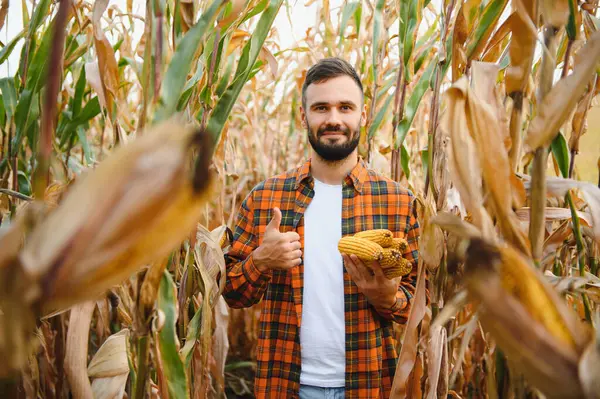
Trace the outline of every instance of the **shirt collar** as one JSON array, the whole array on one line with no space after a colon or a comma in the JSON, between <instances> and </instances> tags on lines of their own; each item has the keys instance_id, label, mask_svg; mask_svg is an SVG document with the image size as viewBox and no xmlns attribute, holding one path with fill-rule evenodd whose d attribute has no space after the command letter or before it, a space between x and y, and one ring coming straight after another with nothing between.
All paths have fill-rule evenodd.
<instances>
[{"instance_id":1,"label":"shirt collar","mask_svg":"<svg viewBox=\"0 0 600 399\"><path fill-rule=\"evenodd\" d=\"M359 157L359 160L355 166L344 179L347 184L352 184L357 191L362 193L362 188L368 176L368 171L364 160ZM313 178L310 172L311 159L309 158L297 169L296 178L295 189L298 189L299 185L305 181L312 183Z\"/></svg>"}]
</instances>

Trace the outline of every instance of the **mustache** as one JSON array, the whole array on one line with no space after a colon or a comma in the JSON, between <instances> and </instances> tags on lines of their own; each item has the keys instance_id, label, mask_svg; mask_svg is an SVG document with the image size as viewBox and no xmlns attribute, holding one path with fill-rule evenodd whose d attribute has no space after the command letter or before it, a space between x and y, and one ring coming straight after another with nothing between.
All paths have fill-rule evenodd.
<instances>
[{"instance_id":1,"label":"mustache","mask_svg":"<svg viewBox=\"0 0 600 399\"><path fill-rule=\"evenodd\" d=\"M333 132L334 131L338 132L342 132L346 134L350 134L350 130L348 128L340 126L341 125L326 125L318 129L317 134L320 135L327 131Z\"/></svg>"}]
</instances>

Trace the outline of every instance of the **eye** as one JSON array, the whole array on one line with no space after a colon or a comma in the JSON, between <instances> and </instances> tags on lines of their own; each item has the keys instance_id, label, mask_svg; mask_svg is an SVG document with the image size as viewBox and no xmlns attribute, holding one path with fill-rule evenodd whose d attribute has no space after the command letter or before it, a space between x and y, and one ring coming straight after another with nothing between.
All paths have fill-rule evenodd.
<instances>
[{"instance_id":1,"label":"eye","mask_svg":"<svg viewBox=\"0 0 600 399\"><path fill-rule=\"evenodd\" d=\"M351 107L347 105L343 105L342 108L342 110L346 111L350 111L351 109Z\"/></svg>"},{"instance_id":2,"label":"eye","mask_svg":"<svg viewBox=\"0 0 600 399\"><path fill-rule=\"evenodd\" d=\"M326 109L326 107L324 106L318 106L314 109L317 111L325 111Z\"/></svg>"}]
</instances>

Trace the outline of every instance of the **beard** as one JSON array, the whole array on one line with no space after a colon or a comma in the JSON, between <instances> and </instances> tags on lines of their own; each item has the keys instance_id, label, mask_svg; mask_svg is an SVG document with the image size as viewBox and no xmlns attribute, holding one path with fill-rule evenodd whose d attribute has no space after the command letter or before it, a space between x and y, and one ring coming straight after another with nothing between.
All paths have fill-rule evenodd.
<instances>
[{"instance_id":1,"label":"beard","mask_svg":"<svg viewBox=\"0 0 600 399\"><path fill-rule=\"evenodd\" d=\"M317 155L324 160L330 162L335 162L343 160L346 158L355 150L359 143L360 137L360 127L353 131L345 127L326 125L317 130L316 134L312 134L312 130L307 121L308 130L307 130L308 138L311 146ZM346 141L340 144L334 143L336 142L330 143L321 141L324 131L337 131L343 133L347 139Z\"/></svg>"}]
</instances>

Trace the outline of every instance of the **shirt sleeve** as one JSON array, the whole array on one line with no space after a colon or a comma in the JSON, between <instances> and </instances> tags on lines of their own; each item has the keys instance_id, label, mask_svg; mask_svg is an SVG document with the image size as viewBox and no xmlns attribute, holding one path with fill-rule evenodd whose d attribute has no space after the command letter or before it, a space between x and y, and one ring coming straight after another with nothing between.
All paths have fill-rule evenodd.
<instances>
[{"instance_id":1,"label":"shirt sleeve","mask_svg":"<svg viewBox=\"0 0 600 399\"><path fill-rule=\"evenodd\" d=\"M254 222L254 214L252 197L253 191L244 200L241 205L236 220L233 236L233 241L228 251L225 255L226 269L226 282L223 295L229 306L233 308L240 308L249 307L260 302L271 278L270 272L262 273L255 265L253 259L253 251L258 247L258 239Z\"/></svg>"},{"instance_id":2,"label":"shirt sleeve","mask_svg":"<svg viewBox=\"0 0 600 399\"><path fill-rule=\"evenodd\" d=\"M403 252L403 257L412 264L412 269L410 273L402 278L396 297L396 302L391 308L385 309L377 309L377 312L384 318L400 324L405 324L409 316L412 302L416 289L418 274L418 242L420 234L420 226L416 216L415 202L415 198L413 194L409 192L409 203L405 234L405 238L408 244L407 249Z\"/></svg>"}]
</instances>

